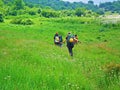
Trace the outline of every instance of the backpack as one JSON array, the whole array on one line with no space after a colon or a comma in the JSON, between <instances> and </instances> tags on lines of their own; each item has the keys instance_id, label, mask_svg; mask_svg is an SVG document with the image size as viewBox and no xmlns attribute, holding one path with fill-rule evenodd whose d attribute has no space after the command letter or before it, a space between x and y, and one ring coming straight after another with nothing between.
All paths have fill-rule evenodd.
<instances>
[{"instance_id":1,"label":"backpack","mask_svg":"<svg viewBox=\"0 0 120 90\"><path fill-rule=\"evenodd\" d=\"M55 42L59 42L60 41L59 36L55 36Z\"/></svg>"},{"instance_id":2,"label":"backpack","mask_svg":"<svg viewBox=\"0 0 120 90\"><path fill-rule=\"evenodd\" d=\"M74 41L73 37L74 38L72 35L68 35L67 40L68 43L73 43Z\"/></svg>"},{"instance_id":3,"label":"backpack","mask_svg":"<svg viewBox=\"0 0 120 90\"><path fill-rule=\"evenodd\" d=\"M59 41L62 42L63 41L62 36L59 36Z\"/></svg>"}]
</instances>

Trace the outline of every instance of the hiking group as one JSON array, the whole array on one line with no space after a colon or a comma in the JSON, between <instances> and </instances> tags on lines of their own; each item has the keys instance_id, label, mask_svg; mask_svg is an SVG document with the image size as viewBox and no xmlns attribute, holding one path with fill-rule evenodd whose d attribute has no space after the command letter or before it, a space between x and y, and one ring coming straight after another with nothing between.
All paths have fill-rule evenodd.
<instances>
[{"instance_id":1,"label":"hiking group","mask_svg":"<svg viewBox=\"0 0 120 90\"><path fill-rule=\"evenodd\" d=\"M74 35L69 32L67 35L65 40L63 42L62 36L57 33L54 35L54 44L59 46L62 47L62 44L65 42L68 44L66 45L68 49L70 56L73 56L73 50L72 50L75 44L79 42L78 40L78 36L76 35Z\"/></svg>"}]
</instances>

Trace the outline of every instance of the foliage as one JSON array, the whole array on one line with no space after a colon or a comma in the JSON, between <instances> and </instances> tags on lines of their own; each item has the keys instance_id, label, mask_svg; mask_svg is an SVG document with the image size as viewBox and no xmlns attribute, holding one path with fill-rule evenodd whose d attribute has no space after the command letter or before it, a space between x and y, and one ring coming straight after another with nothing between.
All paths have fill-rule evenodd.
<instances>
[{"instance_id":1,"label":"foliage","mask_svg":"<svg viewBox=\"0 0 120 90\"><path fill-rule=\"evenodd\" d=\"M110 11L114 13L115 12L120 13L120 7L119 9L120 5L120 0L112 2L101 3L99 6L99 8L102 8L106 11Z\"/></svg>"},{"instance_id":2,"label":"foliage","mask_svg":"<svg viewBox=\"0 0 120 90\"><path fill-rule=\"evenodd\" d=\"M45 18L36 16L24 15L20 15L18 16L7 16L5 23L0 23L0 80L0 90L14 90L18 89L23 90L61 90L119 90L120 80L115 77L110 85L106 85L105 75L106 75L101 67L105 65L105 68L110 65L105 63L114 62L115 64L119 64L120 58L119 59L120 50L119 27L115 26L114 28L108 28L98 24L100 19L91 17L71 17L49 18ZM53 40L53 35L57 32L63 36L64 40L68 32L71 32L78 35L79 39L82 43L76 44L73 50L74 54L72 58L70 57L67 49L66 44L67 43L63 44L62 48L55 46ZM12 19L16 20L21 18L23 22L25 20L30 19L35 23L32 25L22 25L17 24L17 25L9 23ZM101 37L99 41L96 37ZM99 32L100 29L103 29L103 31ZM103 42L106 38L107 42ZM111 83L111 80L109 79Z\"/></svg>"},{"instance_id":3,"label":"foliage","mask_svg":"<svg viewBox=\"0 0 120 90\"><path fill-rule=\"evenodd\" d=\"M8 15L17 16L17 10L9 10Z\"/></svg>"},{"instance_id":4,"label":"foliage","mask_svg":"<svg viewBox=\"0 0 120 90\"><path fill-rule=\"evenodd\" d=\"M113 83L114 83L118 82L120 75L120 64L112 63L108 63L110 64L106 64L103 68L103 69L105 76L104 75L106 85L108 85L108 86L112 84Z\"/></svg>"},{"instance_id":5,"label":"foliage","mask_svg":"<svg viewBox=\"0 0 120 90\"><path fill-rule=\"evenodd\" d=\"M76 10L75 15L80 16L84 15L83 16L85 15L85 10L87 10L83 8L79 8L77 9Z\"/></svg>"},{"instance_id":6,"label":"foliage","mask_svg":"<svg viewBox=\"0 0 120 90\"><path fill-rule=\"evenodd\" d=\"M33 23L33 21L29 19L14 19L10 22L13 24L17 24L26 25L32 25Z\"/></svg>"},{"instance_id":7,"label":"foliage","mask_svg":"<svg viewBox=\"0 0 120 90\"><path fill-rule=\"evenodd\" d=\"M117 77L118 78L120 74L120 64L111 63L106 65L105 64L104 71L108 77Z\"/></svg>"},{"instance_id":8,"label":"foliage","mask_svg":"<svg viewBox=\"0 0 120 90\"><path fill-rule=\"evenodd\" d=\"M42 12L40 8L38 10L38 14L40 14Z\"/></svg>"},{"instance_id":9,"label":"foliage","mask_svg":"<svg viewBox=\"0 0 120 90\"><path fill-rule=\"evenodd\" d=\"M54 17L52 18L56 17L59 17L59 15L56 11L50 10L43 10L41 13L41 15L47 18L49 18Z\"/></svg>"},{"instance_id":10,"label":"foliage","mask_svg":"<svg viewBox=\"0 0 120 90\"><path fill-rule=\"evenodd\" d=\"M4 15L0 13L0 22L4 22L3 16Z\"/></svg>"},{"instance_id":11,"label":"foliage","mask_svg":"<svg viewBox=\"0 0 120 90\"><path fill-rule=\"evenodd\" d=\"M15 10L19 10L24 8L24 4L23 0L15 0L14 3L14 8Z\"/></svg>"},{"instance_id":12,"label":"foliage","mask_svg":"<svg viewBox=\"0 0 120 90\"><path fill-rule=\"evenodd\" d=\"M36 15L36 12L31 10L32 11L27 12L31 15Z\"/></svg>"}]
</instances>

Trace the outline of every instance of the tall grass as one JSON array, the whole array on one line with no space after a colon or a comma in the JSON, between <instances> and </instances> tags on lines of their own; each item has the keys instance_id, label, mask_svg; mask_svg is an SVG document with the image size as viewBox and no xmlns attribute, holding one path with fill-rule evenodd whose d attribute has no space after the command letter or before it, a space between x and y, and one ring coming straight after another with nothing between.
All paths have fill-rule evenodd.
<instances>
[{"instance_id":1,"label":"tall grass","mask_svg":"<svg viewBox=\"0 0 120 90\"><path fill-rule=\"evenodd\" d=\"M9 18L5 20L5 23L0 23L0 89L3 90L60 90L111 90L116 89L114 90L119 90L120 76L118 78L114 78L114 82L110 79L106 80L106 74L103 67L108 64L112 62L116 64L120 63L120 42L118 29L117 27L115 31L114 28L110 28L104 27L94 21L94 19L84 18L61 18L54 18L50 19L42 18L33 18L34 25L18 25L10 24L10 19ZM65 43L62 48L61 48L53 44L53 37L56 32L60 33L65 39L67 32L71 32L74 34L78 34L79 39L81 43L76 44L73 50L74 55L73 58L69 56L69 54ZM101 33L100 29L104 29ZM80 23L83 22L90 22L88 23Z\"/></svg>"}]
</instances>

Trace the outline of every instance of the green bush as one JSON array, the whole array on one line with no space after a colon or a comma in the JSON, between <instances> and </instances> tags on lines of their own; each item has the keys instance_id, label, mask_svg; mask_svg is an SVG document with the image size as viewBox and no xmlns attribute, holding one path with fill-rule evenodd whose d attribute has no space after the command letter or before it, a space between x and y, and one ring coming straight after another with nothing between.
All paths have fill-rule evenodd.
<instances>
[{"instance_id":1,"label":"green bush","mask_svg":"<svg viewBox=\"0 0 120 90\"><path fill-rule=\"evenodd\" d=\"M33 23L33 21L29 19L21 20L23 19L14 19L9 23L15 24L28 25L32 25Z\"/></svg>"},{"instance_id":2,"label":"green bush","mask_svg":"<svg viewBox=\"0 0 120 90\"><path fill-rule=\"evenodd\" d=\"M13 24L21 24L22 20L23 19L14 19L10 22Z\"/></svg>"},{"instance_id":3,"label":"green bush","mask_svg":"<svg viewBox=\"0 0 120 90\"><path fill-rule=\"evenodd\" d=\"M0 14L0 22L4 22L3 15L4 14Z\"/></svg>"},{"instance_id":4,"label":"green bush","mask_svg":"<svg viewBox=\"0 0 120 90\"><path fill-rule=\"evenodd\" d=\"M50 18L55 17L59 17L59 14L57 12L53 11L42 11L42 13L41 13L43 17Z\"/></svg>"},{"instance_id":5,"label":"green bush","mask_svg":"<svg viewBox=\"0 0 120 90\"><path fill-rule=\"evenodd\" d=\"M11 10L11 12L10 10L8 14L13 16L17 16L17 11L15 10Z\"/></svg>"},{"instance_id":6,"label":"green bush","mask_svg":"<svg viewBox=\"0 0 120 90\"><path fill-rule=\"evenodd\" d=\"M21 23L21 24L26 25L32 25L33 24L32 20L28 19L27 20L23 20Z\"/></svg>"},{"instance_id":7,"label":"green bush","mask_svg":"<svg viewBox=\"0 0 120 90\"><path fill-rule=\"evenodd\" d=\"M31 15L36 15L36 12L34 11L29 11L28 13Z\"/></svg>"},{"instance_id":8,"label":"green bush","mask_svg":"<svg viewBox=\"0 0 120 90\"><path fill-rule=\"evenodd\" d=\"M111 83L115 83L116 81L120 79L119 75L120 77L120 64L110 63L111 64L106 64L103 69L105 76L105 81L107 85L110 85Z\"/></svg>"},{"instance_id":9,"label":"green bush","mask_svg":"<svg viewBox=\"0 0 120 90\"><path fill-rule=\"evenodd\" d=\"M111 63L106 65L105 66L104 70L105 74L107 74L108 77L118 77L120 73L120 64Z\"/></svg>"}]
</instances>

